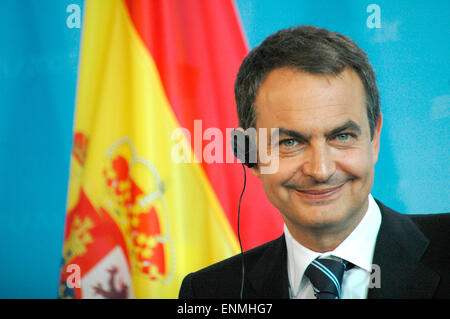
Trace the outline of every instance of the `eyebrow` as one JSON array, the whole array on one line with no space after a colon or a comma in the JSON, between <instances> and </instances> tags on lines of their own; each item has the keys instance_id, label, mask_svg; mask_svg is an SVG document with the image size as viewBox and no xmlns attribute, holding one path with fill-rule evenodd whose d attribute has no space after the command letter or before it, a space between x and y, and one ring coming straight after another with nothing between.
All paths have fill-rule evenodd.
<instances>
[{"instance_id":1,"label":"eyebrow","mask_svg":"<svg viewBox=\"0 0 450 319\"><path fill-rule=\"evenodd\" d=\"M351 131L359 135L361 134L361 128L358 124L351 120L350 120L326 133L324 135L328 138L332 137L344 131ZM278 136L288 136L298 139L298 140L306 142L310 140L311 136L305 135L295 130L287 129L279 127L278 131L278 135L275 133L271 136L272 140Z\"/></svg>"},{"instance_id":2,"label":"eyebrow","mask_svg":"<svg viewBox=\"0 0 450 319\"><path fill-rule=\"evenodd\" d=\"M361 129L359 125L353 121L351 120L348 121L342 125L332 130L328 133L325 134L326 137L331 137L336 135L344 131L351 131L359 135L361 134Z\"/></svg>"}]
</instances>

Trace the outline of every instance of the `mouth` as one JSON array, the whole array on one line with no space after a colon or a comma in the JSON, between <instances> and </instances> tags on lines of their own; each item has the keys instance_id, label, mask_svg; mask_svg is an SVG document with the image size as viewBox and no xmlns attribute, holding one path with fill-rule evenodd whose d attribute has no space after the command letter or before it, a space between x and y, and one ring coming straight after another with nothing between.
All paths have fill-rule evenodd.
<instances>
[{"instance_id":1,"label":"mouth","mask_svg":"<svg viewBox=\"0 0 450 319\"><path fill-rule=\"evenodd\" d=\"M295 192L305 198L309 200L323 200L331 198L333 195L341 191L345 183L338 186L329 188L306 189L295 189Z\"/></svg>"}]
</instances>

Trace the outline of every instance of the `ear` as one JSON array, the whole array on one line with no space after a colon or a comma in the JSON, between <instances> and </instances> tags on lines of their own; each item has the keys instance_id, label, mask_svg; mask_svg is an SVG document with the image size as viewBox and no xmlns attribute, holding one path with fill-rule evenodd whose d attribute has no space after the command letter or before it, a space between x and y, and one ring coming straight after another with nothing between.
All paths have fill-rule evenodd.
<instances>
[{"instance_id":1,"label":"ear","mask_svg":"<svg viewBox=\"0 0 450 319\"><path fill-rule=\"evenodd\" d=\"M258 165L251 167L248 168L253 175L258 178L260 178L261 175L260 166ZM245 132L245 130L243 128L239 127L241 129Z\"/></svg>"},{"instance_id":2,"label":"ear","mask_svg":"<svg viewBox=\"0 0 450 319\"><path fill-rule=\"evenodd\" d=\"M257 147L255 143L256 137L251 134L255 133L253 131L249 132L245 130L241 127L237 127L231 132L232 142L231 140L232 147L235 157L239 160L246 166L250 168L256 167L258 165L253 161L257 160ZM252 171L253 175L255 173Z\"/></svg>"},{"instance_id":3,"label":"ear","mask_svg":"<svg viewBox=\"0 0 450 319\"><path fill-rule=\"evenodd\" d=\"M380 147L380 138L382 126L382 115L380 112L379 120L378 118L377 124L375 129L373 138L371 142L372 151L373 161L374 165L377 162L378 158L379 151Z\"/></svg>"}]
</instances>

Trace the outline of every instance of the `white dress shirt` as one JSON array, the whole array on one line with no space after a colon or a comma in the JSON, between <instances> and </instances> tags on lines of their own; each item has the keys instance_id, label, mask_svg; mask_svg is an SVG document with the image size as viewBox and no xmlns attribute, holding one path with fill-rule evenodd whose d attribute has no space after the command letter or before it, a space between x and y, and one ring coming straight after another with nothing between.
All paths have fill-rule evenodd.
<instances>
[{"instance_id":1,"label":"white dress shirt","mask_svg":"<svg viewBox=\"0 0 450 319\"><path fill-rule=\"evenodd\" d=\"M344 273L341 293L342 299L366 299L367 297L370 276L372 272L372 262L376 239L381 223L381 213L379 208L371 194L369 194L369 201L368 210L358 225L344 241L332 251L321 253L310 250L302 245L294 239L284 224L284 230L287 249L289 286L291 299L315 299L312 285L308 278L304 275L305 270L312 261L319 256L327 256L332 255L346 260L355 265L354 267Z\"/></svg>"}]
</instances>

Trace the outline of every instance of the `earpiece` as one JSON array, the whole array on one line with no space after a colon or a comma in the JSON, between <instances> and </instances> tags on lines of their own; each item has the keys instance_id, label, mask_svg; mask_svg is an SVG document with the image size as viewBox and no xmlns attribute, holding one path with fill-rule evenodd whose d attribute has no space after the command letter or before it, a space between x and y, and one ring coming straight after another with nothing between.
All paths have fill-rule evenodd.
<instances>
[{"instance_id":1,"label":"earpiece","mask_svg":"<svg viewBox=\"0 0 450 319\"><path fill-rule=\"evenodd\" d=\"M244 256L241 239L240 232L240 213L241 201L245 190L246 184L246 177L245 166L249 167L249 168L257 166L257 149L255 140L256 138L240 130L235 129L231 133L231 139L232 147L235 157L239 159L242 163L243 170L244 174L244 183L242 191L239 199L238 212L238 223L237 227L238 231L238 237L240 246L241 254L241 278L240 299L243 299L244 290L245 274L245 267Z\"/></svg>"},{"instance_id":2,"label":"earpiece","mask_svg":"<svg viewBox=\"0 0 450 319\"><path fill-rule=\"evenodd\" d=\"M257 149L255 139L253 136L249 135L242 131L234 129L231 133L231 139L232 147L235 157L241 161L244 165L250 168L257 166Z\"/></svg>"}]
</instances>

